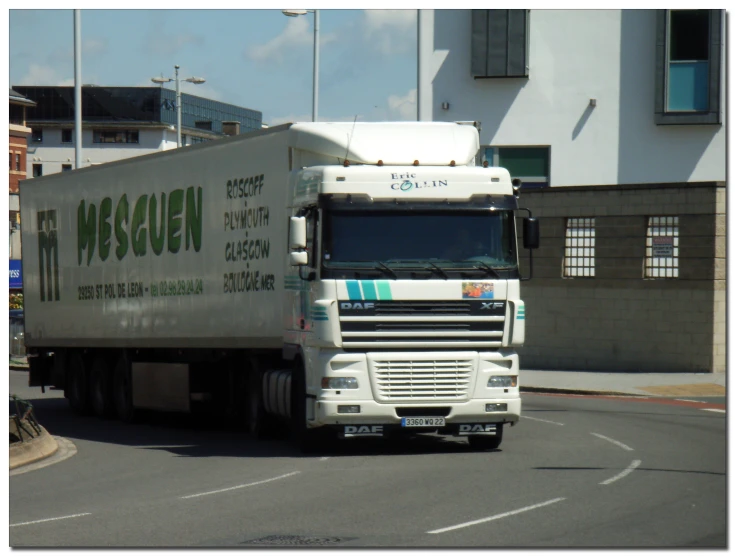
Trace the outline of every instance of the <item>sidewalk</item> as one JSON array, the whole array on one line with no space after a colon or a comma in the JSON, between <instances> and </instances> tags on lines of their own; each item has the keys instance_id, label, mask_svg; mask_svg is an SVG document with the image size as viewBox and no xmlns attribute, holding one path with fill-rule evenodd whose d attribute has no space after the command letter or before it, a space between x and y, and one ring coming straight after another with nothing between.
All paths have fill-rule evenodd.
<instances>
[{"instance_id":1,"label":"sidewalk","mask_svg":"<svg viewBox=\"0 0 735 556\"><path fill-rule=\"evenodd\" d=\"M611 394L656 397L726 397L726 373L648 373L626 372L564 371L529 370L521 369L519 380L521 391L534 392L549 392L587 394Z\"/></svg>"}]
</instances>

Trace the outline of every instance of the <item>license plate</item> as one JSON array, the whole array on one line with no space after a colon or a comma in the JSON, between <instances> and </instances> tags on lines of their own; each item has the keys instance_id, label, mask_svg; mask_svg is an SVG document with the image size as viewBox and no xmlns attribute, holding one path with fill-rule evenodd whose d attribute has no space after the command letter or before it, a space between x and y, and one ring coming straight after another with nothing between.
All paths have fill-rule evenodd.
<instances>
[{"instance_id":1,"label":"license plate","mask_svg":"<svg viewBox=\"0 0 735 556\"><path fill-rule=\"evenodd\" d=\"M401 427L441 427L445 426L445 417L411 417L409 418L402 418L401 423Z\"/></svg>"}]
</instances>

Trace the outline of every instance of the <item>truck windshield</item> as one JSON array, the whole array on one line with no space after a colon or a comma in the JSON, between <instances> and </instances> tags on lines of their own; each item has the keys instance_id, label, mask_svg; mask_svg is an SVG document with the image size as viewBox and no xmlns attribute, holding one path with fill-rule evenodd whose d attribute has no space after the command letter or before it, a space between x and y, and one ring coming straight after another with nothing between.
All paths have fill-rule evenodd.
<instances>
[{"instance_id":1,"label":"truck windshield","mask_svg":"<svg viewBox=\"0 0 735 556\"><path fill-rule=\"evenodd\" d=\"M326 213L322 255L324 268L331 269L388 265L390 269L398 270L410 267L438 267L443 270L470 268L511 269L517 266L513 213L509 210L487 211L427 211L333 210Z\"/></svg>"}]
</instances>

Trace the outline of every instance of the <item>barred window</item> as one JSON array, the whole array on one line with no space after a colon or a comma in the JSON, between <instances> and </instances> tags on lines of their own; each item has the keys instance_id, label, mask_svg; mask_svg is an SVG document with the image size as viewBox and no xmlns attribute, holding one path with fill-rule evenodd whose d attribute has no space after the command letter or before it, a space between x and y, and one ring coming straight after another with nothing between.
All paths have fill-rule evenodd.
<instances>
[{"instance_id":1,"label":"barred window","mask_svg":"<svg viewBox=\"0 0 735 556\"><path fill-rule=\"evenodd\" d=\"M567 218L565 242L564 273L564 277L595 277L595 218Z\"/></svg>"},{"instance_id":2,"label":"barred window","mask_svg":"<svg viewBox=\"0 0 735 556\"><path fill-rule=\"evenodd\" d=\"M679 225L678 216L653 216L648 218L646 241L645 278L679 278Z\"/></svg>"}]
</instances>

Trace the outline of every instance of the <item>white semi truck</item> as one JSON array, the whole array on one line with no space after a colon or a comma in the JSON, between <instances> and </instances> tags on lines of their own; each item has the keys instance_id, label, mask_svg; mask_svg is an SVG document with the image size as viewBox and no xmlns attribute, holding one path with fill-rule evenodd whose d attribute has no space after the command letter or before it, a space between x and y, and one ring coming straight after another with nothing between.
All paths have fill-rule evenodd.
<instances>
[{"instance_id":1,"label":"white semi truck","mask_svg":"<svg viewBox=\"0 0 735 556\"><path fill-rule=\"evenodd\" d=\"M311 450L330 437L386 436L403 433L432 432L464 436L478 450L498 447L506 424L516 424L521 412L517 347L524 342L525 309L520 296L517 235L518 191L506 169L475 165L480 140L475 126L456 123L403 122L399 123L311 123L289 124L213 142L25 181L20 187L23 253L26 345L30 355L30 385L63 388L73 410L131 421L139 409L190 412L207 403L259 434L267 434L275 422L288 422L302 450ZM538 247L538 221L528 215L523 221L525 248Z\"/></svg>"}]
</instances>

